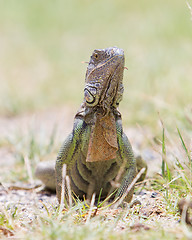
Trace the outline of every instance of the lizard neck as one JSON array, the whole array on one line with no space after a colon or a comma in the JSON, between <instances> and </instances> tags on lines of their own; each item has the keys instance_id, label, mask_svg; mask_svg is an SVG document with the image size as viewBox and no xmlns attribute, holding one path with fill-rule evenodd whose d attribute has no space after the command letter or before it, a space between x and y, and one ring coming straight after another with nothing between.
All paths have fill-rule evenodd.
<instances>
[{"instance_id":1,"label":"lizard neck","mask_svg":"<svg viewBox=\"0 0 192 240\"><path fill-rule=\"evenodd\" d=\"M109 115L113 115L117 121L117 119L121 119L121 114L117 108L113 106L112 106L108 109L107 110L102 108L102 107L97 106L93 107L88 107L85 102L83 102L80 107L80 108L77 112L75 116L75 119L79 118L80 119L84 120L87 124L94 125L96 121L97 116L100 115L102 119Z\"/></svg>"}]
</instances>

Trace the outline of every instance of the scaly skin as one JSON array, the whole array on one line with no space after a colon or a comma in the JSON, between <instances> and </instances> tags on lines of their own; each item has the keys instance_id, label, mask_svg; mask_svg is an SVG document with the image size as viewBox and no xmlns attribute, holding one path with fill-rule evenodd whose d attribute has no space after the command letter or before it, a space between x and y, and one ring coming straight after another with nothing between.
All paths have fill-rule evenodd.
<instances>
[{"instance_id":1,"label":"scaly skin","mask_svg":"<svg viewBox=\"0 0 192 240\"><path fill-rule=\"evenodd\" d=\"M123 181L119 189L118 188L117 196L121 196L127 187L133 179L135 175L135 171L136 165L131 146L125 134L123 133L122 128L121 120L117 118L116 122L117 136L119 149L118 150L116 159L107 160L107 161L90 162L86 162L86 157L88 149L88 145L90 133L91 130L89 125L86 124L82 118L75 120L73 132L68 136L60 150L56 163L56 180L57 196L60 201L61 190L62 172L62 167L64 163L67 164L67 175L69 175L71 180L71 187L75 194L82 200L84 195L88 198L90 198L94 191L98 197L99 194L102 187L102 198L106 197L109 192L111 192L111 186L110 181L114 180L116 177L120 167L124 162L124 166L125 164L124 172L120 178L120 182L123 177ZM127 197L127 201L130 201L132 197L132 191Z\"/></svg>"},{"instance_id":2,"label":"scaly skin","mask_svg":"<svg viewBox=\"0 0 192 240\"><path fill-rule=\"evenodd\" d=\"M80 109L76 114L72 133L67 138L64 142L59 152L55 166L55 173L52 167L45 168L45 162L37 168L36 175L39 178L49 187L54 189L54 175L56 172L56 190L59 203L61 199L62 171L63 165L67 164L67 175L69 175L72 192L81 199L86 198L90 199L94 192L98 197L102 189L101 198L104 198L116 189L116 193L115 197L121 197L128 187L136 175L136 161L133 154L132 148L127 137L124 133L122 128L121 115L117 109L118 105L122 98L123 89L124 51L115 47L111 48L95 50L92 55L87 69L84 93L84 101ZM133 188L124 199L128 202L131 201L133 193Z\"/></svg>"}]
</instances>

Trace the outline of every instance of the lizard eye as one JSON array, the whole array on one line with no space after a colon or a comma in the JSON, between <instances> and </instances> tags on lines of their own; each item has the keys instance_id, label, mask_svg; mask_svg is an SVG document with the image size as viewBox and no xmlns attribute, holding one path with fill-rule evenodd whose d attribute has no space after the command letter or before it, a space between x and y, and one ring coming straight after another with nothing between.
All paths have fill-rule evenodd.
<instances>
[{"instance_id":1,"label":"lizard eye","mask_svg":"<svg viewBox=\"0 0 192 240\"><path fill-rule=\"evenodd\" d=\"M93 103L95 99L91 93L86 89L84 90L84 94L86 102L90 104Z\"/></svg>"},{"instance_id":2,"label":"lizard eye","mask_svg":"<svg viewBox=\"0 0 192 240\"><path fill-rule=\"evenodd\" d=\"M95 97L97 92L95 88L90 87L86 88L86 86L84 90L84 95L85 99L88 104L93 104L95 101Z\"/></svg>"},{"instance_id":3,"label":"lizard eye","mask_svg":"<svg viewBox=\"0 0 192 240\"><path fill-rule=\"evenodd\" d=\"M96 52L94 56L96 60L97 58L98 60L98 54Z\"/></svg>"}]
</instances>

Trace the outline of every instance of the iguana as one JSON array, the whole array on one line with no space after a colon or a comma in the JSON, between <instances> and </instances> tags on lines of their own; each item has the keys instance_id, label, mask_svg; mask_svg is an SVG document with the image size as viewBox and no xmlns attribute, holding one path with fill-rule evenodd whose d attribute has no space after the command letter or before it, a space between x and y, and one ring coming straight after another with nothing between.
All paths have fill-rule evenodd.
<instances>
[{"instance_id":1,"label":"iguana","mask_svg":"<svg viewBox=\"0 0 192 240\"><path fill-rule=\"evenodd\" d=\"M54 163L49 163L43 162L37 167L36 176L42 180L48 188L55 189L55 174L56 176L56 187L57 197L60 203L61 196L62 168L65 163L67 166L67 175L69 175L72 192L81 199L86 198L90 198L94 192L97 196L101 195L101 199L107 196L116 189L115 198L122 196L136 175L136 160L133 153L132 148L127 137L123 131L122 126L121 114L117 108L122 98L124 89L123 85L124 59L124 51L116 47L110 47L110 48L94 50L87 67L85 79L84 100L79 110L75 116L73 130L64 142L59 152L54 169ZM128 203L131 201L133 193L133 187L127 195L125 199ZM146 164L140 161L146 168ZM146 173L145 171L143 179Z\"/></svg>"}]
</instances>

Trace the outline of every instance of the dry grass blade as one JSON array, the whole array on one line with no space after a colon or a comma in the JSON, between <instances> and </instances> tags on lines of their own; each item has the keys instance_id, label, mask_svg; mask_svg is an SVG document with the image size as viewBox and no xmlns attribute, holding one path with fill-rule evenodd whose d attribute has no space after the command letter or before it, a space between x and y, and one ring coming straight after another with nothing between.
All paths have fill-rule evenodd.
<instances>
[{"instance_id":1,"label":"dry grass blade","mask_svg":"<svg viewBox=\"0 0 192 240\"><path fill-rule=\"evenodd\" d=\"M65 187L66 173L66 168L67 168L66 164L63 165L62 174L62 179L61 194L61 200L60 204L59 215L60 215L64 207L65 192Z\"/></svg>"},{"instance_id":2,"label":"dry grass blade","mask_svg":"<svg viewBox=\"0 0 192 240\"><path fill-rule=\"evenodd\" d=\"M72 195L70 183L70 179L69 176L66 176L66 184L68 193L69 201L69 207L72 207Z\"/></svg>"},{"instance_id":3,"label":"dry grass blade","mask_svg":"<svg viewBox=\"0 0 192 240\"><path fill-rule=\"evenodd\" d=\"M95 192L92 196L91 203L90 202L90 207L88 215L86 222L86 224L88 224L90 220L92 211L94 206L95 200L96 193L95 195Z\"/></svg>"},{"instance_id":4,"label":"dry grass blade","mask_svg":"<svg viewBox=\"0 0 192 240\"><path fill-rule=\"evenodd\" d=\"M132 188L133 188L137 181L145 171L147 169L143 168L142 168L138 174L136 176L128 187L126 191L115 204L114 204L112 208L114 209L118 207L123 201Z\"/></svg>"},{"instance_id":5,"label":"dry grass blade","mask_svg":"<svg viewBox=\"0 0 192 240\"><path fill-rule=\"evenodd\" d=\"M24 158L25 164L29 178L30 183L33 184L34 184L33 174L32 173L31 166L29 160L29 159L26 155Z\"/></svg>"}]
</instances>

